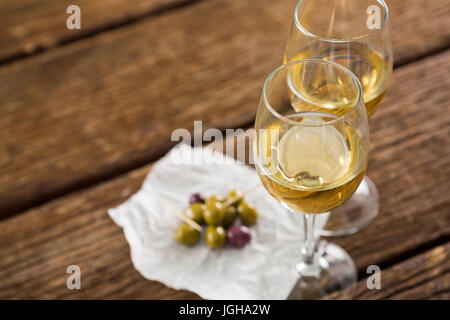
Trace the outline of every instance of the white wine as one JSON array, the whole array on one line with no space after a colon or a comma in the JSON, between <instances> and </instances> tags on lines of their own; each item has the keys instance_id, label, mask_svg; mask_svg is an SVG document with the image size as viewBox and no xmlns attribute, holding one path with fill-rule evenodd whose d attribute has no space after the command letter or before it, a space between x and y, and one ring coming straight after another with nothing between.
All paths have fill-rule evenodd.
<instances>
[{"instance_id":1,"label":"white wine","mask_svg":"<svg viewBox=\"0 0 450 320\"><path fill-rule=\"evenodd\" d=\"M363 96L367 111L368 116L373 114L379 106L384 98L388 87L391 69L390 65L380 52L357 43L335 44L331 47L323 42L321 49L313 52L310 48L303 50L291 57L285 56L284 62L305 59L318 59L330 61L340 64L348 68L357 76L361 83L363 92Z\"/></svg>"},{"instance_id":2,"label":"white wine","mask_svg":"<svg viewBox=\"0 0 450 320\"><path fill-rule=\"evenodd\" d=\"M257 144L257 169L263 184L270 194L285 206L292 210L307 213L322 213L330 210L340 205L352 195L362 180L366 168L368 147L353 127L344 120L339 120L329 125L319 125L337 118L328 114L320 113L306 112L289 116L290 120L303 124L303 126L289 125L278 120L274 121L266 130L261 130Z\"/></svg>"},{"instance_id":3,"label":"white wine","mask_svg":"<svg viewBox=\"0 0 450 320\"><path fill-rule=\"evenodd\" d=\"M318 112L331 113L337 116L343 116L349 112L360 102L359 88L356 80L343 68L336 68L329 70L329 65L324 63L320 65L299 64L292 67L287 75L288 94L291 100L287 103L292 107L289 113L296 112Z\"/></svg>"}]
</instances>

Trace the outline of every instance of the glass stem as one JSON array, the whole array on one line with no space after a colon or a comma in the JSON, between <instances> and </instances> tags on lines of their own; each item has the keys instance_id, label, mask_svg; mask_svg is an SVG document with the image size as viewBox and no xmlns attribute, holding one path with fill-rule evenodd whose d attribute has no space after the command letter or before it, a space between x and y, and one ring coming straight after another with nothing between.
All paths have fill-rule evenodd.
<instances>
[{"instance_id":1,"label":"glass stem","mask_svg":"<svg viewBox=\"0 0 450 320\"><path fill-rule=\"evenodd\" d=\"M303 218L304 233L304 237L301 249L302 258L302 262L297 265L297 270L302 276L317 277L320 275L321 268L317 260L317 239L315 233L315 214L302 214Z\"/></svg>"}]
</instances>

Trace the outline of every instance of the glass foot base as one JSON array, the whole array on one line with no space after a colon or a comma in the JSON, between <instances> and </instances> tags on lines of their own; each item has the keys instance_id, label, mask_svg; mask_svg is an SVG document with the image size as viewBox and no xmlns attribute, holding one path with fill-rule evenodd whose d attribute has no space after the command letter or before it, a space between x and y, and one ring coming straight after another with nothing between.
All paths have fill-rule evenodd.
<instances>
[{"instance_id":1,"label":"glass foot base","mask_svg":"<svg viewBox=\"0 0 450 320\"><path fill-rule=\"evenodd\" d=\"M322 269L320 273L317 277L313 276L300 276L293 288L287 299L290 300L304 300L319 299L331 293L345 288L355 283L357 279L357 272L355 264L349 255L340 247L335 244L322 240L319 244L318 251L319 256L318 261ZM303 263L299 263L296 269L300 272L303 267Z\"/></svg>"},{"instance_id":2,"label":"glass foot base","mask_svg":"<svg viewBox=\"0 0 450 320\"><path fill-rule=\"evenodd\" d=\"M354 234L368 225L377 215L379 211L379 195L376 187L372 180L366 176L365 176L359 187L350 199L337 208L332 210L330 214L327 222L319 234L325 236L342 236Z\"/></svg>"}]
</instances>

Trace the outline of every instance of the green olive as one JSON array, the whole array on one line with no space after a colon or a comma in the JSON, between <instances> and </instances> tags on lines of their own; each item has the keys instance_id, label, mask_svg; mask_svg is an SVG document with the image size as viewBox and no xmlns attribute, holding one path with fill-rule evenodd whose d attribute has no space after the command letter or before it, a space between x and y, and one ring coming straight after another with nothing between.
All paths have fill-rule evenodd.
<instances>
[{"instance_id":1,"label":"green olive","mask_svg":"<svg viewBox=\"0 0 450 320\"><path fill-rule=\"evenodd\" d=\"M241 201L237 208L238 213L241 220L244 224L249 225L255 224L258 216L258 214L255 208L243 201Z\"/></svg>"},{"instance_id":2,"label":"green olive","mask_svg":"<svg viewBox=\"0 0 450 320\"><path fill-rule=\"evenodd\" d=\"M243 193L242 191L237 189L234 189L230 191L227 196L228 199L233 199L237 198L240 199L235 201L231 204L234 206L236 207L236 209L239 204L243 199Z\"/></svg>"},{"instance_id":3,"label":"green olive","mask_svg":"<svg viewBox=\"0 0 450 320\"><path fill-rule=\"evenodd\" d=\"M190 245L197 243L200 238L200 232L189 225L187 224L183 224L177 228L175 237L177 241L183 244Z\"/></svg>"},{"instance_id":4,"label":"green olive","mask_svg":"<svg viewBox=\"0 0 450 320\"><path fill-rule=\"evenodd\" d=\"M223 223L224 215L224 208L223 208L221 203L217 202L213 202L215 203L211 203L207 204L205 209L203 213L203 218L206 223L210 225L214 225L217 226L222 224Z\"/></svg>"},{"instance_id":5,"label":"green olive","mask_svg":"<svg viewBox=\"0 0 450 320\"><path fill-rule=\"evenodd\" d=\"M225 201L225 200L222 196L218 195L213 195L209 197L205 200L205 203L206 205L214 203L221 203Z\"/></svg>"},{"instance_id":6,"label":"green olive","mask_svg":"<svg viewBox=\"0 0 450 320\"><path fill-rule=\"evenodd\" d=\"M226 240L226 233L223 227L219 226L208 226L206 230L205 239L207 245L214 249L222 247L225 244Z\"/></svg>"},{"instance_id":7,"label":"green olive","mask_svg":"<svg viewBox=\"0 0 450 320\"><path fill-rule=\"evenodd\" d=\"M237 209L233 206L231 205L225 208L224 209L223 227L227 228L234 224L235 221L237 217Z\"/></svg>"},{"instance_id":8,"label":"green olive","mask_svg":"<svg viewBox=\"0 0 450 320\"><path fill-rule=\"evenodd\" d=\"M185 213L186 215L187 216L199 224L201 224L204 222L203 219L203 214L205 209L205 205L201 203L195 203L191 205L188 208Z\"/></svg>"}]
</instances>

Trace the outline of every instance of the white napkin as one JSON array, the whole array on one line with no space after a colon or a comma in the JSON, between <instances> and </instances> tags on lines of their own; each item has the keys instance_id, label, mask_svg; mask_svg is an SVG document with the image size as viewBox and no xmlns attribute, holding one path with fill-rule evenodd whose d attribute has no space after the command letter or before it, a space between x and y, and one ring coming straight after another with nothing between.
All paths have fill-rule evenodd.
<instances>
[{"instance_id":1,"label":"white napkin","mask_svg":"<svg viewBox=\"0 0 450 320\"><path fill-rule=\"evenodd\" d=\"M135 268L147 279L159 281L172 288L189 290L206 299L286 299L296 281L297 277L294 266L300 259L300 242L302 237L300 215L289 213L278 204L263 188L255 171L249 167L208 148L192 148L181 143L155 164L145 180L141 189L123 204L109 211L110 216L123 230L131 249L131 257ZM218 194L225 195L229 190L238 188L244 190L257 185L261 185L246 196L246 201L255 206L259 214L258 222L252 228L252 238L249 244L243 248L225 247L221 249L211 250L204 241L204 235L194 247L187 247L176 242L174 238L175 230L183 222L160 203L160 197L164 197L183 211L188 205L189 196L196 191L204 195ZM322 226L327 220L317 222L318 227Z\"/></svg>"}]
</instances>

